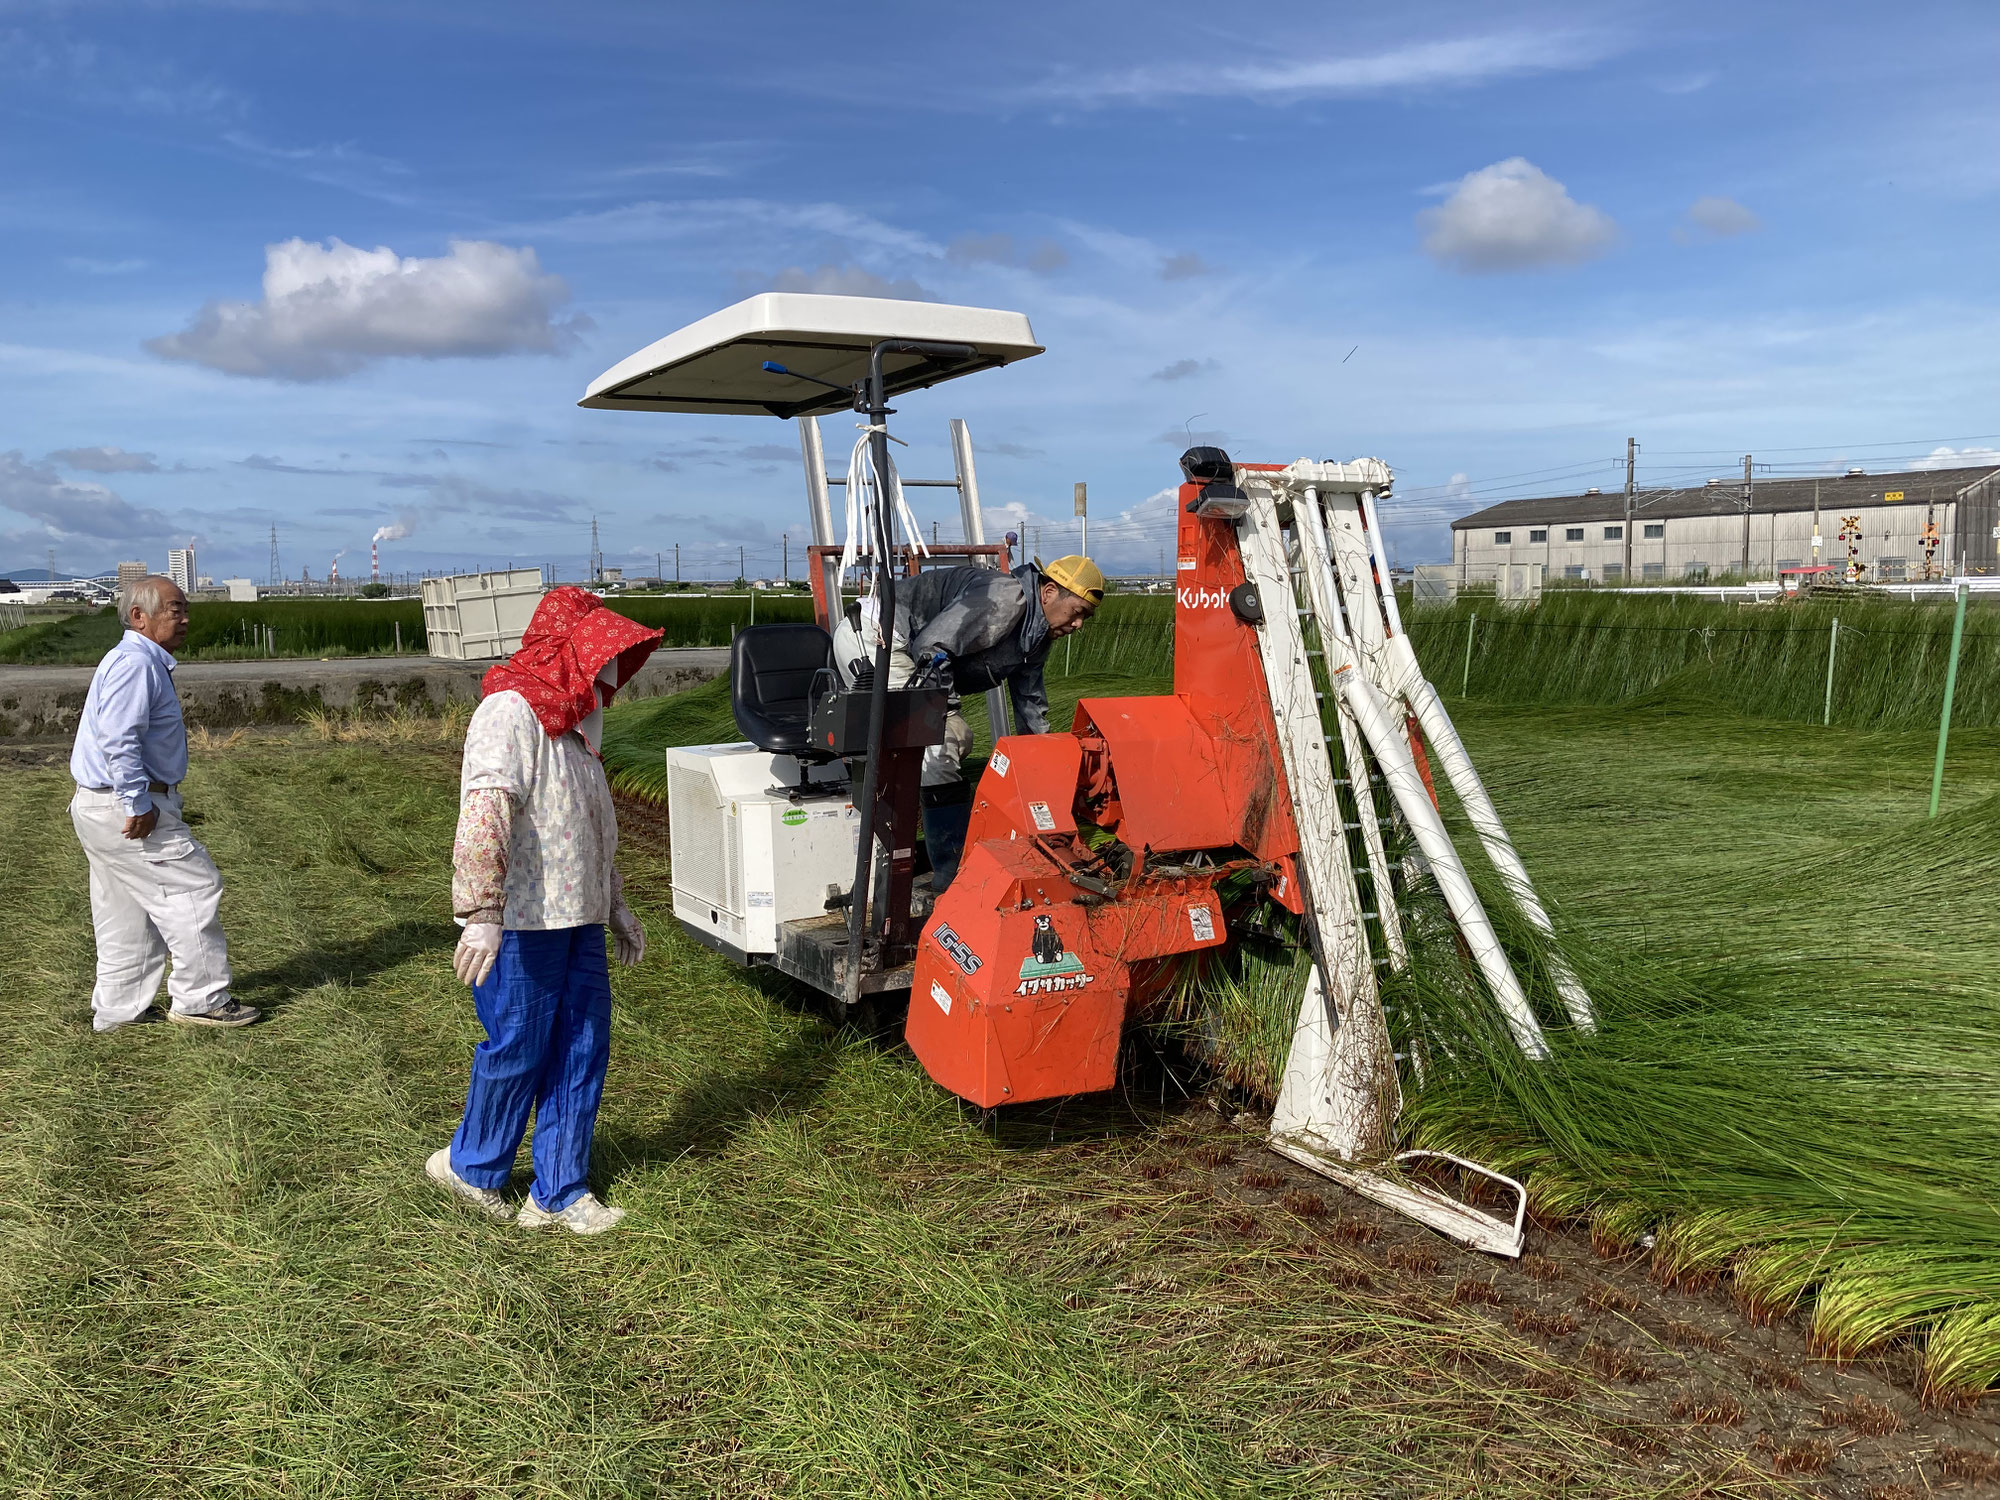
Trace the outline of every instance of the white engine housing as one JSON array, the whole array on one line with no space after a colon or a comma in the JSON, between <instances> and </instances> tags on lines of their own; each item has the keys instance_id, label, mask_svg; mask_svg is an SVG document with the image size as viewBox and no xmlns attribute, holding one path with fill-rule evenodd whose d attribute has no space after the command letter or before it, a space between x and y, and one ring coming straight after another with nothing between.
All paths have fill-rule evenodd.
<instances>
[{"instance_id":1,"label":"white engine housing","mask_svg":"<svg viewBox=\"0 0 2000 1500\"><path fill-rule=\"evenodd\" d=\"M777 926L782 922L825 915L829 887L844 893L852 883L860 824L851 796L812 791L795 803L787 791L801 785L800 764L793 756L767 753L746 742L667 749L671 866L675 915L694 937L746 963L775 954ZM834 762L808 768L807 786L844 783L845 767Z\"/></svg>"}]
</instances>

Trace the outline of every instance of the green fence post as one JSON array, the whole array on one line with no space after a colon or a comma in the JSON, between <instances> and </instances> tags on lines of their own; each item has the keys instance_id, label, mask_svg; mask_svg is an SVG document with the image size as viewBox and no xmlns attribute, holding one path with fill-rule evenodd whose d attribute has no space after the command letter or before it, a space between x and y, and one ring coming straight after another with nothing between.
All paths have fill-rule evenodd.
<instances>
[{"instance_id":1,"label":"green fence post","mask_svg":"<svg viewBox=\"0 0 2000 1500\"><path fill-rule=\"evenodd\" d=\"M1468 619L1468 629L1462 676L1461 697L1467 696L1469 692L1469 676L1477 617L1476 611Z\"/></svg>"},{"instance_id":2,"label":"green fence post","mask_svg":"<svg viewBox=\"0 0 2000 1500\"><path fill-rule=\"evenodd\" d=\"M1929 809L1929 817L1936 818L1939 807L1949 728L1969 589L1962 582L1957 589L1956 608L1943 702Z\"/></svg>"},{"instance_id":3,"label":"green fence post","mask_svg":"<svg viewBox=\"0 0 2000 1500\"><path fill-rule=\"evenodd\" d=\"M1831 627L1825 689L1825 701L1823 719L1823 726L1830 727L1835 664L1839 623L1835 616Z\"/></svg>"}]
</instances>

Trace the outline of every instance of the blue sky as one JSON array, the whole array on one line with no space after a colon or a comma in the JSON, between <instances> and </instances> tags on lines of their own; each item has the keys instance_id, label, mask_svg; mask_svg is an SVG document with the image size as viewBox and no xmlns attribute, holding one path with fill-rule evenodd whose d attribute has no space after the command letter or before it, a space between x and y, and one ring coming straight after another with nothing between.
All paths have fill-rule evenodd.
<instances>
[{"instance_id":1,"label":"blue sky","mask_svg":"<svg viewBox=\"0 0 2000 1500\"><path fill-rule=\"evenodd\" d=\"M1075 546L1071 483L1090 482L1094 549L1115 569L1152 570L1170 537L1175 458L1191 433L1253 461L1380 455L1400 476L1388 516L1399 561L1444 557L1446 518L1502 497L1621 484L1624 438L1640 439L1642 484L1739 471L1745 451L1776 472L1939 461L2000 447L1995 252L2000 183L1999 25L1981 5L943 5L111 4L0 2L0 566L95 570L196 538L205 573L264 575L274 523L287 573L365 570L369 536L386 526L385 569L548 563L574 577L597 516L607 561L646 571L678 542L689 577L772 573L805 531L803 488L789 423L577 410L588 379L662 334L752 292L777 287L917 296L1025 311L1048 354L900 402L906 475L946 474L946 419L971 423L986 500L1052 556ZM822 419L830 455L852 441L846 417ZM915 495L923 518L954 516L935 490Z\"/></svg>"}]
</instances>

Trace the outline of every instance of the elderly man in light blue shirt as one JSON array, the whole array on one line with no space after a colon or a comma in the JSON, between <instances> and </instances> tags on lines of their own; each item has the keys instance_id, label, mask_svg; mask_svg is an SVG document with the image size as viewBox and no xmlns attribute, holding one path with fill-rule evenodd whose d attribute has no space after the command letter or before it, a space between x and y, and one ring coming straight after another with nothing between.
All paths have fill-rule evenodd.
<instances>
[{"instance_id":1,"label":"elderly man in light blue shirt","mask_svg":"<svg viewBox=\"0 0 2000 1500\"><path fill-rule=\"evenodd\" d=\"M70 767L78 788L70 807L73 825L88 859L98 966L92 1000L94 1030L105 1033L147 1018L165 979L170 999L169 1020L194 1025L237 1028L257 1020L258 1012L229 996L231 973L218 913L223 884L212 859L184 822L179 787L189 764L185 728L171 672L188 627L188 601L171 579L150 575L120 591L119 609L127 629L118 645L102 659L93 677L79 724Z\"/></svg>"}]
</instances>

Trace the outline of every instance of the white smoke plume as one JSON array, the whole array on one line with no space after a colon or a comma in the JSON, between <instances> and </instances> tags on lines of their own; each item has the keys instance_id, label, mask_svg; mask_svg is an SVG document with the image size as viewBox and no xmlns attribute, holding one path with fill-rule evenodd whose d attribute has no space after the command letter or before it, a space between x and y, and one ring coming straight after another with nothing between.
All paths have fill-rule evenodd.
<instances>
[{"instance_id":1,"label":"white smoke plume","mask_svg":"<svg viewBox=\"0 0 2000 1500\"><path fill-rule=\"evenodd\" d=\"M410 523L404 519L381 527L371 536L371 544L383 541L393 541L407 539L411 534L412 528Z\"/></svg>"}]
</instances>

